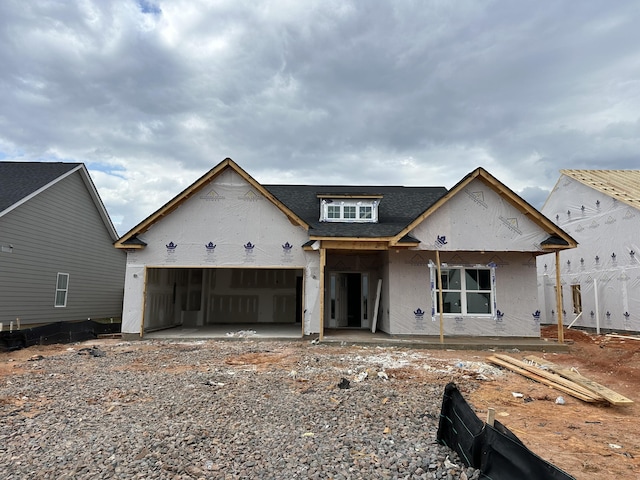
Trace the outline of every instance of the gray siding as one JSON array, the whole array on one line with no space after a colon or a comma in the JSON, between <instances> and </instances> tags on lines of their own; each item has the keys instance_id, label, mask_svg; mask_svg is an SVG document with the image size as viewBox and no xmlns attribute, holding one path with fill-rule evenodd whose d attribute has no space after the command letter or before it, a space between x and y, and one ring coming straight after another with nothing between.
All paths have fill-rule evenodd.
<instances>
[{"instance_id":1,"label":"gray siding","mask_svg":"<svg viewBox=\"0 0 640 480\"><path fill-rule=\"evenodd\" d=\"M0 245L13 244L13 253L0 253L0 321L5 324L19 316L23 325L27 324L114 317L121 318L126 257L124 252L114 248L108 231L79 172L76 172L0 218ZM69 273L69 287L66 307L54 307L57 272Z\"/></svg>"}]
</instances>

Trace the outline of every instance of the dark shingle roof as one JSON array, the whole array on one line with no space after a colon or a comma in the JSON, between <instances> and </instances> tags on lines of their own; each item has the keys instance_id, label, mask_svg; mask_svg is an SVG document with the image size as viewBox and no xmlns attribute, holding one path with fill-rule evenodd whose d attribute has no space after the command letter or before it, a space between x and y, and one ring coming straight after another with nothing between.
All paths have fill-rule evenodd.
<instances>
[{"instance_id":1,"label":"dark shingle roof","mask_svg":"<svg viewBox=\"0 0 640 480\"><path fill-rule=\"evenodd\" d=\"M310 225L309 234L314 236L335 237L389 237L394 236L432 205L448 191L443 187L366 186L286 185L262 185L273 195L306 222ZM383 195L378 208L378 223L346 223L320 222L320 200L317 194L327 194L327 192L337 195Z\"/></svg>"},{"instance_id":2,"label":"dark shingle roof","mask_svg":"<svg viewBox=\"0 0 640 480\"><path fill-rule=\"evenodd\" d=\"M83 164L78 163L28 162L12 162L2 161L0 164L0 213L49 183L68 172Z\"/></svg>"},{"instance_id":3,"label":"dark shingle roof","mask_svg":"<svg viewBox=\"0 0 640 480\"><path fill-rule=\"evenodd\" d=\"M541 245L545 246L549 245L553 246L554 245L570 245L567 241L556 235L551 235L546 239L541 242Z\"/></svg>"}]
</instances>

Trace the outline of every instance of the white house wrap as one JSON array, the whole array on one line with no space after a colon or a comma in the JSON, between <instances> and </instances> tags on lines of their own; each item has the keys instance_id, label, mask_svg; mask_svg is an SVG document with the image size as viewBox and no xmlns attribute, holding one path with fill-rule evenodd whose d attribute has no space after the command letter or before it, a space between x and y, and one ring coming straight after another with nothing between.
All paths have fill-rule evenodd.
<instances>
[{"instance_id":1,"label":"white house wrap","mask_svg":"<svg viewBox=\"0 0 640 480\"><path fill-rule=\"evenodd\" d=\"M565 316L564 323L599 329L640 331L640 171L602 170L562 170L558 182L543 207L543 213L575 238L579 242L579 247L563 254L560 266L563 311ZM557 308L555 299L556 277L556 265L552 256L545 255L538 258L538 279L541 322L548 323L557 323Z\"/></svg>"},{"instance_id":2,"label":"white house wrap","mask_svg":"<svg viewBox=\"0 0 640 480\"><path fill-rule=\"evenodd\" d=\"M573 239L481 168L474 171L449 191L440 187L261 185L228 158L117 241L115 246L128 251L122 333L141 336L147 331L178 326L198 328L216 324L300 324L300 335L321 334L328 328L378 329L390 334L439 335L437 279L434 269L437 250L442 261L444 334L449 335L539 336L539 324L533 315L537 307L535 257L541 253L575 246Z\"/></svg>"}]
</instances>

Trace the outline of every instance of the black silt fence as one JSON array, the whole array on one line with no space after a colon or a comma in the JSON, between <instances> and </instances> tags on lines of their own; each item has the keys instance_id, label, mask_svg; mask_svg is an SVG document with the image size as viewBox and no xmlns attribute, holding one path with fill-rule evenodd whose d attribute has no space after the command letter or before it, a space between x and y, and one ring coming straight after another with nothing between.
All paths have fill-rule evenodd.
<instances>
[{"instance_id":1,"label":"black silt fence","mask_svg":"<svg viewBox=\"0 0 640 480\"><path fill-rule=\"evenodd\" d=\"M121 330L121 323L100 323L90 320L77 322L58 322L37 327L31 328L25 328L11 332L7 331L0 332L0 351L11 351L36 345L43 345L59 343L70 343L83 341L97 338L97 335L119 333Z\"/></svg>"},{"instance_id":2,"label":"black silt fence","mask_svg":"<svg viewBox=\"0 0 640 480\"><path fill-rule=\"evenodd\" d=\"M460 393L455 384L451 383L445 387L437 437L438 441L455 451L466 465L478 469L482 472L480 479L497 480L532 479L541 480L574 480L576 479L530 451L515 435L497 420L492 427L479 419Z\"/></svg>"}]
</instances>

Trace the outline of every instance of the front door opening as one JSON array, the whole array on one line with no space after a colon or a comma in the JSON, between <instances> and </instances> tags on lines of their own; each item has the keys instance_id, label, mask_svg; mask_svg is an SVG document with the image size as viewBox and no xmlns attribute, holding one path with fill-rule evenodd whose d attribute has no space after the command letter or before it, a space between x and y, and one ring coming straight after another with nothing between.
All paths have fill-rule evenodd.
<instances>
[{"instance_id":1,"label":"front door opening","mask_svg":"<svg viewBox=\"0 0 640 480\"><path fill-rule=\"evenodd\" d=\"M330 328L369 328L369 298L370 294L369 289L370 285L368 273L347 273L331 272L329 278L329 307L328 312Z\"/></svg>"}]
</instances>

